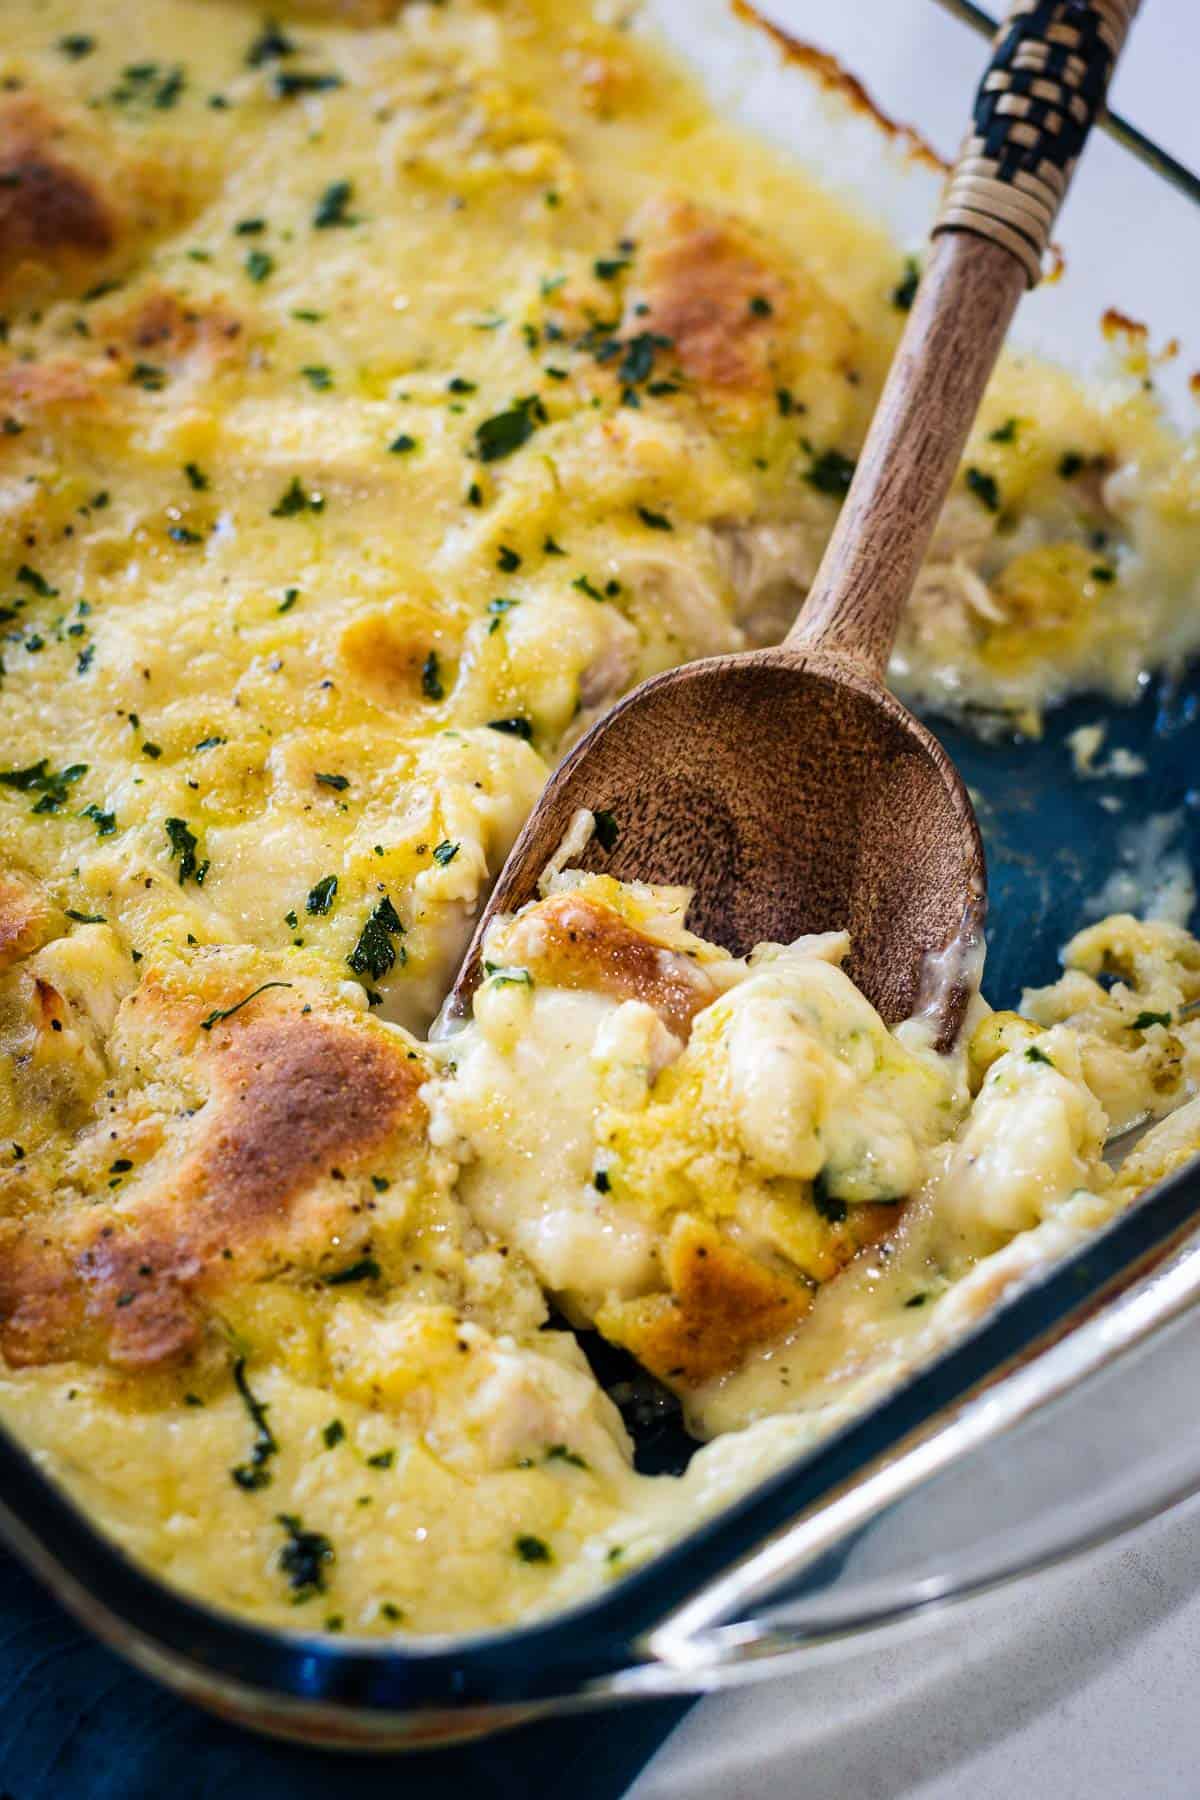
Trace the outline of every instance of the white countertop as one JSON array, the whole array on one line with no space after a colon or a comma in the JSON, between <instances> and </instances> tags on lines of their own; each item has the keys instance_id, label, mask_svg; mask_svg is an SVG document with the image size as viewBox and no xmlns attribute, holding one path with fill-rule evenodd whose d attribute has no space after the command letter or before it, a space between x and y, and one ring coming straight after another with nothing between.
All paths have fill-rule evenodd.
<instances>
[{"instance_id":1,"label":"white countertop","mask_svg":"<svg viewBox=\"0 0 1200 1800\"><path fill-rule=\"evenodd\" d=\"M918 1640L901 1649L881 1650L849 1667L833 1667L706 1700L684 1721L631 1790L629 1800L909 1800L1125 1800L1134 1795L1160 1800L1193 1800L1200 1791L1200 1504L1194 1501L1101 1554L1008 1591L947 1633L945 1648L957 1665L948 1674L943 1654L931 1672Z\"/></svg>"}]
</instances>

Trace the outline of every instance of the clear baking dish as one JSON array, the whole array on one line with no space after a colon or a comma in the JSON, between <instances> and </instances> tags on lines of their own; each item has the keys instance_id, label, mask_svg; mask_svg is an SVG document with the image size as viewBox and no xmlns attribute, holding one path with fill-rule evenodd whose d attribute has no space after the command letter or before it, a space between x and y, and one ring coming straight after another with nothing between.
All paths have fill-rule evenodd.
<instances>
[{"instance_id":1,"label":"clear baking dish","mask_svg":"<svg viewBox=\"0 0 1200 1800\"><path fill-rule=\"evenodd\" d=\"M946 1608L1099 1544L1200 1489L1200 1453L1190 1409L1200 1371L1200 1166L1192 1166L1141 1199L1090 1244L1013 1295L966 1338L882 1402L598 1598L516 1630L391 1646L322 1640L245 1625L171 1591L116 1550L0 1429L0 1535L76 1615L125 1656L181 1693L260 1730L328 1745L384 1749L429 1745L615 1699L695 1692L851 1654L884 1632L930 1631ZM837 60L792 47L746 6L723 0L645 0L616 9L666 36L699 70L720 105L802 159L830 186L886 222L901 243L920 243L936 205L941 155L949 155L987 52L976 30L985 16L966 0L865 0L834 10L810 0L774 0L771 22ZM1200 864L1200 677L1152 684L1126 709L1085 697L1052 714L1041 741L981 744L941 721L933 722L978 798L990 861L989 997L1006 1006L1024 984L1052 979L1057 951L1115 867L1137 882L1167 847ZM1150 320L1152 344L1170 339L1200 284L1200 181L1121 130L1093 141L1060 225L1065 271L1024 305L1016 333L1020 342L1079 369L1099 356L1103 312ZM1122 811L1106 811L1074 775L1067 734L1095 722L1146 763L1145 773L1121 784ZM637 1446L642 1467L679 1468L689 1452L682 1434L656 1424ZM1163 388L1181 411L1189 404L1187 362L1179 355L1162 369ZM912 125L891 127L839 67L856 71L879 102ZM1136 30L1125 85L1136 86Z\"/></svg>"}]
</instances>

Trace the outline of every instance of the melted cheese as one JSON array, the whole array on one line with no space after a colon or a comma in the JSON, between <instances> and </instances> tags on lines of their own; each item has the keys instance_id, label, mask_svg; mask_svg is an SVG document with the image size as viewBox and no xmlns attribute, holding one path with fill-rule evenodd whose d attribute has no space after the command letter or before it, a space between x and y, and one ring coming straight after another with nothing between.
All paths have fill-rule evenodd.
<instances>
[{"instance_id":1,"label":"melted cheese","mask_svg":"<svg viewBox=\"0 0 1200 1800\"><path fill-rule=\"evenodd\" d=\"M1194 1106L1174 1112L1115 1183L1098 1154L1107 1127L1181 1106L1195 1073L1196 945L1167 927L1108 922L1076 943L1067 975L1017 1019L981 1014L969 1054L940 1062L915 1023L890 1034L840 971L841 938L729 957L685 931L686 895L556 877L538 907L498 927L474 1021L458 1039L422 1044L481 899L552 765L597 712L647 673L779 635L811 582L900 324L898 250L776 154L730 128L648 36L605 24L585 0L315 5L281 29L231 0L142 0L135 54L118 0L9 5L0 69L0 1143L0 1414L135 1555L209 1601L273 1623L363 1632L468 1630L554 1607L621 1572L936 1346L1036 1260L1059 1252L1192 1143ZM1133 339L1095 388L1015 356L998 371L900 638L893 675L911 695L1035 727L1043 704L1087 684L1119 693L1196 645L1197 461L1159 416L1144 347ZM698 1433L725 1431L676 1483L637 1477L623 1428L568 1331L547 1328L548 1299L633 1350L681 1394Z\"/></svg>"}]
</instances>

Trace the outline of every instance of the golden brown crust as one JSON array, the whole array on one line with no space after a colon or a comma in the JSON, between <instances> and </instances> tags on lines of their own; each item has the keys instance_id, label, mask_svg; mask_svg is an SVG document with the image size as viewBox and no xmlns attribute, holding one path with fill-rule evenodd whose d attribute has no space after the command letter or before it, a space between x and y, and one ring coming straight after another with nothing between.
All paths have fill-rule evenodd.
<instances>
[{"instance_id":1,"label":"golden brown crust","mask_svg":"<svg viewBox=\"0 0 1200 1800\"><path fill-rule=\"evenodd\" d=\"M733 0L733 11L740 19L766 32L776 44L785 60L805 69L820 85L875 121L886 135L903 143L913 158L942 174L948 173L951 166L914 127L894 120L881 109L859 79L846 69L829 53L810 43L800 40L766 17L746 0Z\"/></svg>"},{"instance_id":2,"label":"golden brown crust","mask_svg":"<svg viewBox=\"0 0 1200 1800\"><path fill-rule=\"evenodd\" d=\"M28 882L10 874L0 873L0 970L10 967L40 947L50 934L53 912L47 897Z\"/></svg>"},{"instance_id":3,"label":"golden brown crust","mask_svg":"<svg viewBox=\"0 0 1200 1800\"><path fill-rule=\"evenodd\" d=\"M118 218L93 178L65 157L58 147L63 132L46 106L30 94L10 94L0 106L0 277L27 261L51 267L105 259L113 250L118 240Z\"/></svg>"},{"instance_id":4,"label":"golden brown crust","mask_svg":"<svg viewBox=\"0 0 1200 1800\"><path fill-rule=\"evenodd\" d=\"M777 381L772 372L777 347L794 305L789 281L741 221L680 198L667 197L651 201L636 218L631 231L639 245L638 280L631 293L628 330L659 333L672 341L674 359L690 379L704 386L739 394L771 390Z\"/></svg>"},{"instance_id":5,"label":"golden brown crust","mask_svg":"<svg viewBox=\"0 0 1200 1800\"><path fill-rule=\"evenodd\" d=\"M200 1038L200 1066L211 1091L161 1178L135 1198L88 1209L85 1221L56 1226L8 1224L0 1237L0 1345L11 1364L42 1363L73 1355L102 1354L120 1367L147 1368L177 1360L197 1348L204 1330L203 1302L295 1259L314 1267L330 1248L362 1234L356 1188L343 1180L386 1144L421 1129L425 1114L418 1092L426 1070L404 1042L366 1020L305 1013L271 995Z\"/></svg>"},{"instance_id":6,"label":"golden brown crust","mask_svg":"<svg viewBox=\"0 0 1200 1800\"><path fill-rule=\"evenodd\" d=\"M686 1214L676 1220L666 1249L665 1270L671 1292L609 1306L596 1317L603 1335L625 1347L650 1371L672 1386L697 1387L735 1369L753 1348L782 1337L811 1309L813 1294L809 1287L773 1271L723 1238L711 1224Z\"/></svg>"},{"instance_id":7,"label":"golden brown crust","mask_svg":"<svg viewBox=\"0 0 1200 1800\"><path fill-rule=\"evenodd\" d=\"M75 410L95 404L100 395L95 373L75 357L60 357L51 360L26 362L14 359L0 365L0 408L24 425L47 420L60 411ZM0 436L0 445L7 443L16 449L17 437Z\"/></svg>"},{"instance_id":8,"label":"golden brown crust","mask_svg":"<svg viewBox=\"0 0 1200 1800\"><path fill-rule=\"evenodd\" d=\"M636 999L653 1007L671 1031L686 1039L695 1015L717 997L718 990L704 970L684 954L665 947L630 924L612 909L590 898L569 892L550 897L512 922L503 936L504 957L530 971L536 981L567 988L591 990L621 1000Z\"/></svg>"},{"instance_id":9,"label":"golden brown crust","mask_svg":"<svg viewBox=\"0 0 1200 1800\"><path fill-rule=\"evenodd\" d=\"M132 358L156 358L160 361L178 362L197 352L214 362L229 357L244 329L243 321L222 302L210 301L202 305L186 301L165 286L142 293L134 304L98 322L98 329Z\"/></svg>"}]
</instances>

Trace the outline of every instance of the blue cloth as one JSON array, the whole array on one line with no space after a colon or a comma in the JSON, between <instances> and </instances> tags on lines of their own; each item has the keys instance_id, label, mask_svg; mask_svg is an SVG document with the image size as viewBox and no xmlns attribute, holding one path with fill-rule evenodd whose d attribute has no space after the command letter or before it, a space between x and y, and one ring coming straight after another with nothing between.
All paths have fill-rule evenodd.
<instances>
[{"instance_id":1,"label":"blue cloth","mask_svg":"<svg viewBox=\"0 0 1200 1800\"><path fill-rule=\"evenodd\" d=\"M658 1702L528 1726L462 1747L384 1757L326 1753L268 1741L216 1720L136 1673L83 1630L11 1559L0 1554L0 1800L248 1800L329 1800L330 1794L352 1793L355 1800L440 1800L467 1793L497 1800L616 1800L686 1709L688 1702Z\"/></svg>"},{"instance_id":2,"label":"blue cloth","mask_svg":"<svg viewBox=\"0 0 1200 1800\"><path fill-rule=\"evenodd\" d=\"M0 1800L284 1800L327 1800L331 1782L351 1786L357 1800L409 1800L472 1791L492 1800L616 1800L687 1708L687 1702L645 1704L526 1728L466 1747L394 1758L339 1757L262 1741L210 1718L134 1673L75 1626L16 1564L0 1555ZM995 1004L1012 1004L1022 983L1052 980L1059 949L1120 858L1129 833L1155 814L1174 814L1174 844L1200 868L1200 678L1185 687L1146 694L1137 707L1121 711L1083 700L1055 715L1043 743L986 745L933 722L977 797L989 854L992 913L987 987ZM1080 781L1073 772L1068 733L1103 718L1110 726L1101 761L1117 744L1147 758L1148 770L1136 779ZM1106 794L1122 803L1116 814L1099 804Z\"/></svg>"}]
</instances>

